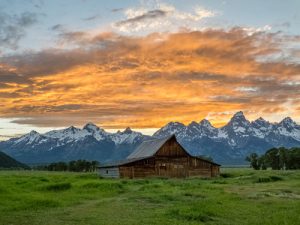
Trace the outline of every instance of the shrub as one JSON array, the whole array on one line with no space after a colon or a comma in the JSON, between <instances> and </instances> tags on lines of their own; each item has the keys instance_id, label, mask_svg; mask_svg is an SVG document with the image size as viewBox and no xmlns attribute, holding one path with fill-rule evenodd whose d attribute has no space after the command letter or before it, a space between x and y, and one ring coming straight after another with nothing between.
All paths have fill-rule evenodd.
<instances>
[{"instance_id":1,"label":"shrub","mask_svg":"<svg viewBox=\"0 0 300 225\"><path fill-rule=\"evenodd\" d=\"M222 173L221 172L220 177L224 178L228 178L233 177L233 175L229 173Z\"/></svg>"},{"instance_id":2,"label":"shrub","mask_svg":"<svg viewBox=\"0 0 300 225\"><path fill-rule=\"evenodd\" d=\"M276 176L271 176L267 177L259 177L256 181L257 183L261 183L272 182L279 181L283 180L282 177Z\"/></svg>"},{"instance_id":3,"label":"shrub","mask_svg":"<svg viewBox=\"0 0 300 225\"><path fill-rule=\"evenodd\" d=\"M268 177L260 177L255 181L258 183L262 183L271 182L271 179Z\"/></svg>"},{"instance_id":4,"label":"shrub","mask_svg":"<svg viewBox=\"0 0 300 225\"><path fill-rule=\"evenodd\" d=\"M283 178L278 176L273 176L275 175L271 176L270 175L270 179L273 181L279 181L283 180Z\"/></svg>"},{"instance_id":5,"label":"shrub","mask_svg":"<svg viewBox=\"0 0 300 225\"><path fill-rule=\"evenodd\" d=\"M50 184L46 186L45 185L45 190L50 191L62 191L67 190L71 188L71 183L58 183L54 184Z\"/></svg>"},{"instance_id":6,"label":"shrub","mask_svg":"<svg viewBox=\"0 0 300 225\"><path fill-rule=\"evenodd\" d=\"M49 180L47 178L43 177L39 178L40 181L45 182L49 182Z\"/></svg>"},{"instance_id":7,"label":"shrub","mask_svg":"<svg viewBox=\"0 0 300 225\"><path fill-rule=\"evenodd\" d=\"M89 182L82 185L82 187L86 189L101 188L102 184L98 182Z\"/></svg>"}]
</instances>

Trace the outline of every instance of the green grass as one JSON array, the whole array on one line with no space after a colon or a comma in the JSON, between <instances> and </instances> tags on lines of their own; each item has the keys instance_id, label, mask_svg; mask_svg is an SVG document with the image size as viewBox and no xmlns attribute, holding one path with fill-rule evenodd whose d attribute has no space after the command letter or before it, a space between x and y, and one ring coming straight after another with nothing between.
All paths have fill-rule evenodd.
<instances>
[{"instance_id":1,"label":"green grass","mask_svg":"<svg viewBox=\"0 0 300 225\"><path fill-rule=\"evenodd\" d=\"M19 171L0 171L0 225L72 225L83 224L94 225L98 224L113 225L152 225L159 224L166 225L199 224L238 225L245 224L258 225L262 224L267 225L293 225L300 224L300 171L256 171L249 169L232 169L228 168L222 170L222 176L214 179L201 179L197 178L185 179L139 179L135 180L119 179L101 179L95 174Z\"/></svg>"}]
</instances>

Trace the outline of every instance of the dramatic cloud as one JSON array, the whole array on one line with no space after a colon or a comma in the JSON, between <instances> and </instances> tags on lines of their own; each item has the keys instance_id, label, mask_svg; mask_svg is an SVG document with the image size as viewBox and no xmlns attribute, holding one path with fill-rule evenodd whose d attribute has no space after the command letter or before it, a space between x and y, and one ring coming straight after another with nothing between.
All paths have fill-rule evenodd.
<instances>
[{"instance_id":1,"label":"dramatic cloud","mask_svg":"<svg viewBox=\"0 0 300 225\"><path fill-rule=\"evenodd\" d=\"M100 18L102 17L98 14L88 17L82 19L82 20L87 21L92 21Z\"/></svg>"},{"instance_id":2,"label":"dramatic cloud","mask_svg":"<svg viewBox=\"0 0 300 225\"><path fill-rule=\"evenodd\" d=\"M205 18L214 17L216 13L200 7L196 7L193 12L185 12L178 10L173 6L168 4L156 4L152 10L146 7L130 8L123 10L124 12L125 19L118 22L114 23L113 27L122 32L129 32L150 31L154 29L169 30L173 27L173 29L177 29L181 27L191 28L200 26L199 21Z\"/></svg>"},{"instance_id":3,"label":"dramatic cloud","mask_svg":"<svg viewBox=\"0 0 300 225\"><path fill-rule=\"evenodd\" d=\"M147 21L165 17L167 14L167 12L162 10L150 10L152 11L148 11L140 15L132 17L131 19L131 17L127 19L116 23L115 25L119 27L137 27L141 25L141 23L147 22Z\"/></svg>"},{"instance_id":4,"label":"dramatic cloud","mask_svg":"<svg viewBox=\"0 0 300 225\"><path fill-rule=\"evenodd\" d=\"M63 30L58 26L60 41L64 46L60 49L49 49L38 52L27 52L23 54L0 57L0 113L2 117L17 118L14 122L21 124L33 124L39 126L62 126L71 124L80 125L88 120L102 124L105 128L121 128L129 125L138 128L146 128L159 127L172 120L188 123L192 120L208 117L220 126L234 112L242 109L253 119L258 113L272 118L276 114L299 117L300 97L300 66L295 59L292 64L290 58L298 57L285 46L298 42L297 38L276 33L256 32L250 33L241 27L228 30L185 31L174 33L152 33L146 36L125 36L114 33L103 33L93 34L81 31L71 32ZM278 56L283 52L289 56L286 60L278 60ZM141 21L144 17L138 17Z\"/></svg>"},{"instance_id":5,"label":"dramatic cloud","mask_svg":"<svg viewBox=\"0 0 300 225\"><path fill-rule=\"evenodd\" d=\"M21 38L25 35L26 28L30 27L32 25L37 22L37 18L36 14L27 12L23 13L20 15L11 15L4 13L0 11L0 50L4 48L15 49L18 47L18 43Z\"/></svg>"}]
</instances>

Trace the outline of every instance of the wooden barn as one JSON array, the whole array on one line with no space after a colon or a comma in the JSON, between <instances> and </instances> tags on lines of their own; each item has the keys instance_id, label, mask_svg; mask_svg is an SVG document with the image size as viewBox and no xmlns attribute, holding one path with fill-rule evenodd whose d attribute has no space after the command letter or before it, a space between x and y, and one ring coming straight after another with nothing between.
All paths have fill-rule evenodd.
<instances>
[{"instance_id":1,"label":"wooden barn","mask_svg":"<svg viewBox=\"0 0 300 225\"><path fill-rule=\"evenodd\" d=\"M177 141L175 135L162 139L144 141L141 145L136 148L136 150L129 155L126 160L102 165L98 167L99 172L101 177L126 178L160 177L189 177L193 176L206 177L214 177L219 175L219 169L220 165L202 158L190 155Z\"/></svg>"}]
</instances>

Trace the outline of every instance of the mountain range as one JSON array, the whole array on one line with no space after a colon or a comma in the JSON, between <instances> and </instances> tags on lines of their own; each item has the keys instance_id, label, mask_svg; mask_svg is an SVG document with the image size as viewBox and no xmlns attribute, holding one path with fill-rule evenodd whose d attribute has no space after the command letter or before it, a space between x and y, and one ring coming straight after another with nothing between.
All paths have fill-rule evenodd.
<instances>
[{"instance_id":1,"label":"mountain range","mask_svg":"<svg viewBox=\"0 0 300 225\"><path fill-rule=\"evenodd\" d=\"M202 155L209 156L219 163L224 164L245 164L245 157L252 152L262 154L268 149L281 146L288 147L300 146L300 126L289 117L284 119L278 123L271 123L261 118L251 122L245 118L243 112L237 112L224 127L218 128L211 125L209 121L205 119L199 122L191 122L188 126L178 122L170 122L156 132L151 136L144 135L139 132L133 131L129 128L115 133L110 133L99 127L91 123L87 124L81 129L72 126L68 128L60 130L54 130L43 134L33 131L20 137L0 142L0 150L20 161L26 163L47 163L57 161L67 161L79 159L96 160L103 162L122 159L132 152L142 141L155 138L163 138L175 134L179 142L193 155Z\"/></svg>"}]
</instances>

